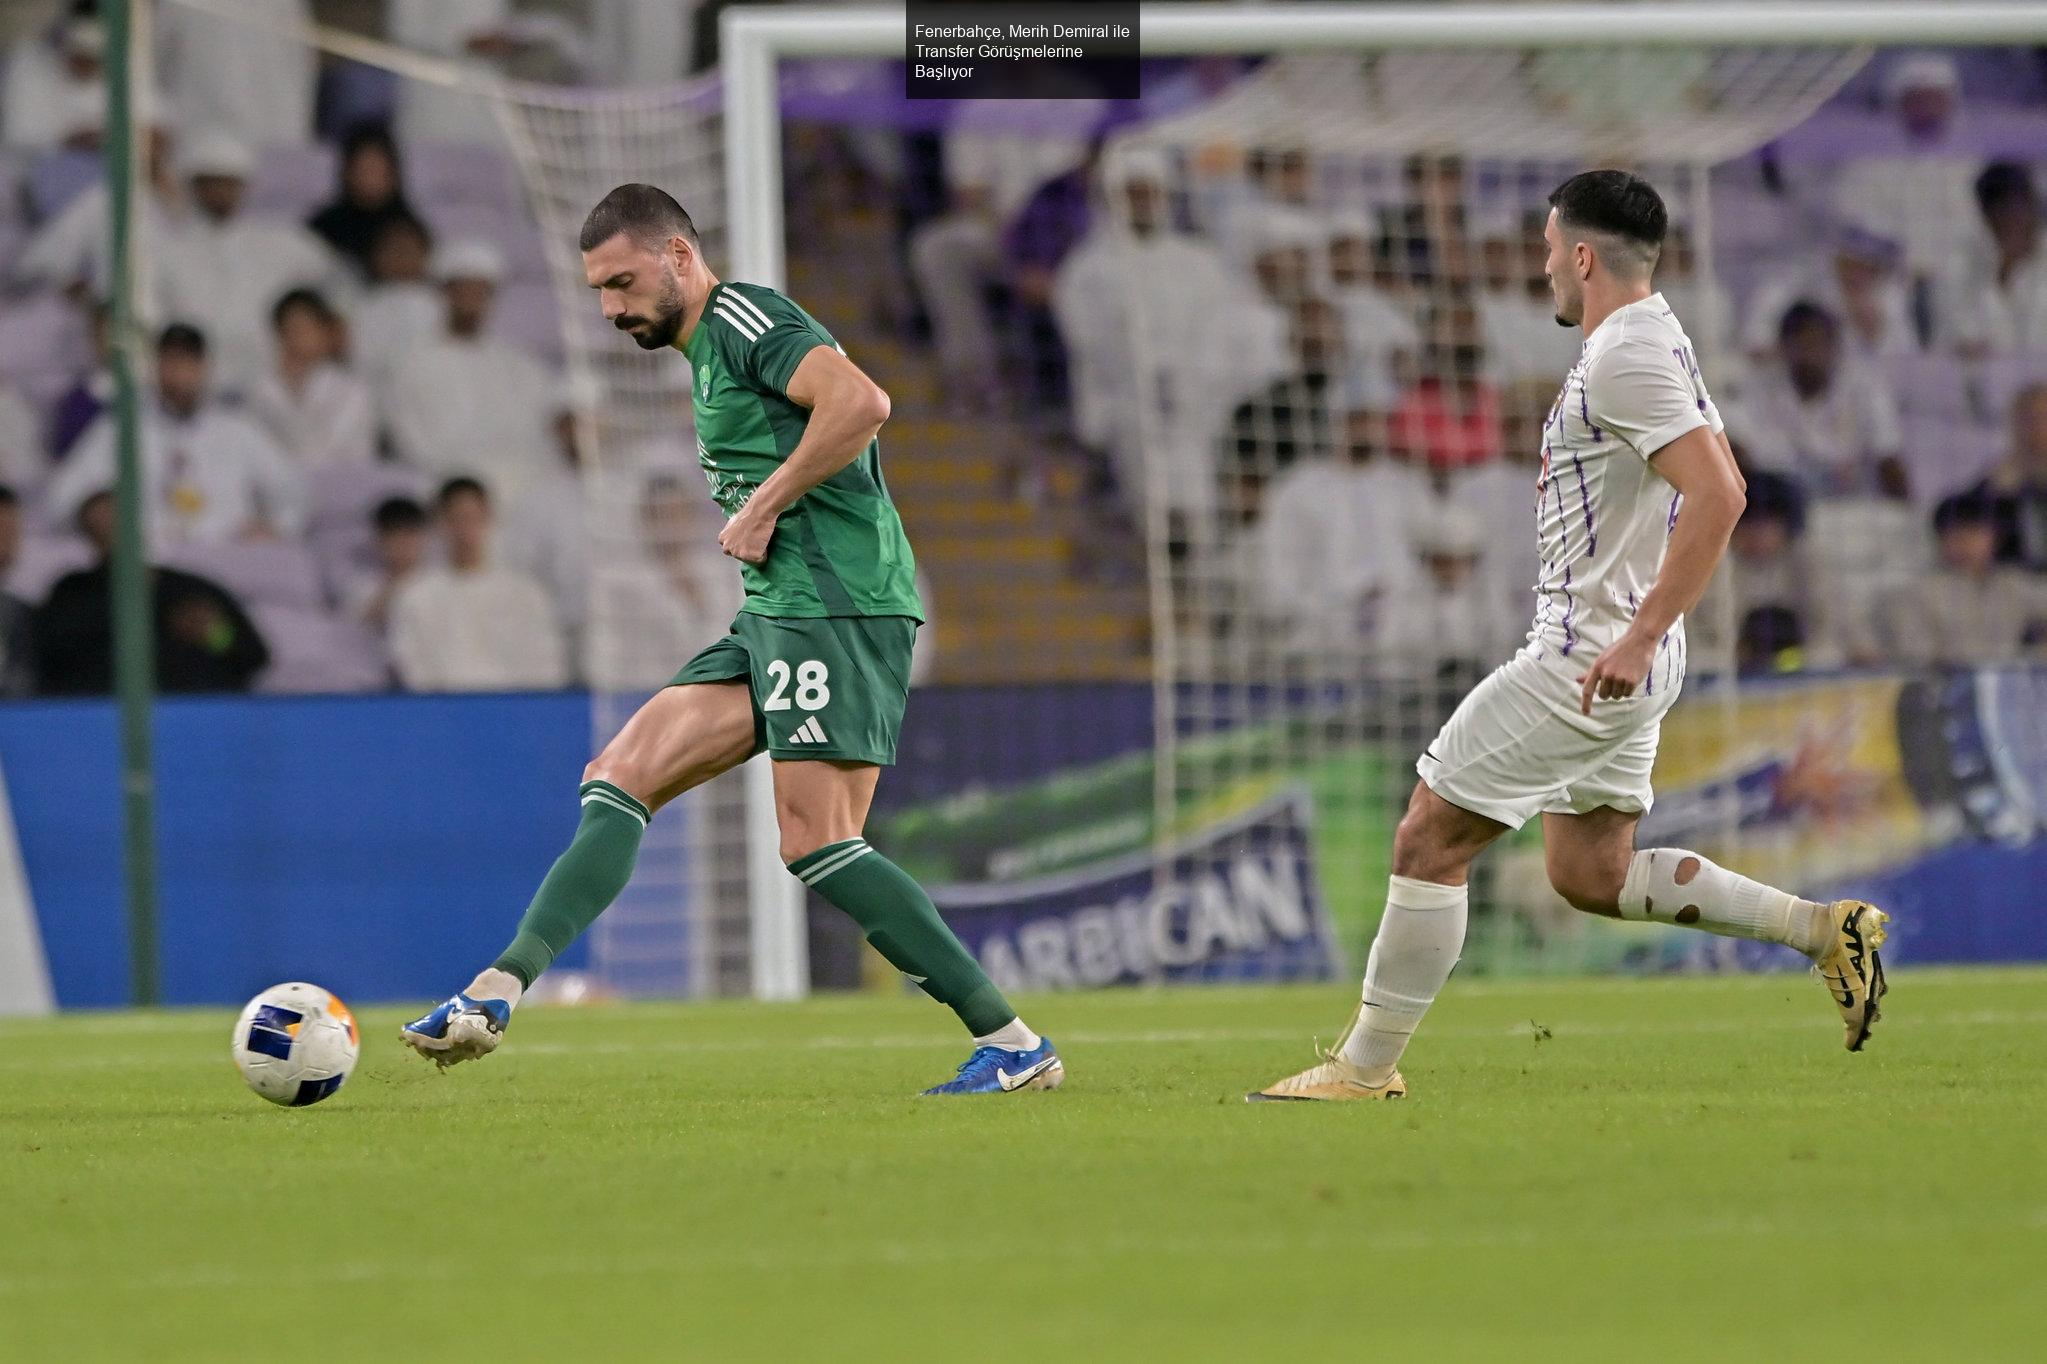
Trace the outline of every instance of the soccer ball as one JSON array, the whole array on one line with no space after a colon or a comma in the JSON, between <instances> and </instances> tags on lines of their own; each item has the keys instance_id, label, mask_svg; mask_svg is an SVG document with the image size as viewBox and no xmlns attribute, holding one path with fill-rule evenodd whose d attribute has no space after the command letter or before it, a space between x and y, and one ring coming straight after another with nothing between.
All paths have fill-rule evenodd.
<instances>
[{"instance_id":1,"label":"soccer ball","mask_svg":"<svg viewBox=\"0 0 2047 1364\"><path fill-rule=\"evenodd\" d=\"M278 1105L303 1106L317 1103L339 1090L360 1055L357 1023L345 1004L327 990L300 981L272 986L252 999L241 1012L232 1037L232 1056L245 1081L257 1094Z\"/></svg>"}]
</instances>

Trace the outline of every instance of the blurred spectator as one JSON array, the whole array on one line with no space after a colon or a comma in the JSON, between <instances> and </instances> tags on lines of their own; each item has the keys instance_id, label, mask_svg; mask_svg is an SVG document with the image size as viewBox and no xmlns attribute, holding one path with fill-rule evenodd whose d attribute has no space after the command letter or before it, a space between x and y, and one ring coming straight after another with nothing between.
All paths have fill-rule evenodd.
<instances>
[{"instance_id":1,"label":"blurred spectator","mask_svg":"<svg viewBox=\"0 0 2047 1364\"><path fill-rule=\"evenodd\" d=\"M509 74L514 66L550 57L575 58L580 47L577 32L559 15L519 11L513 0L385 0L385 22L388 39L400 46L460 63L481 66L490 74ZM401 82L397 132L403 145L438 142L498 145L502 135L487 101L475 93L416 80Z\"/></svg>"},{"instance_id":2,"label":"blurred spectator","mask_svg":"<svg viewBox=\"0 0 2047 1364\"><path fill-rule=\"evenodd\" d=\"M1542 570L1532 506L1541 463L1544 424L1559 392L1559 379L1527 379L1506 387L1501 396L1502 458L1439 473L1444 500L1472 511L1490 535L1480 568L1504 602L1510 615L1526 628L1533 610L1532 592Z\"/></svg>"},{"instance_id":3,"label":"blurred spectator","mask_svg":"<svg viewBox=\"0 0 2047 1364\"><path fill-rule=\"evenodd\" d=\"M1293 305L1288 339L1293 358L1291 370L1236 408L1230 420L1222 477L1224 481L1223 505L1237 522L1249 521L1254 514L1267 484L1299 459L1326 460L1333 448L1333 406L1339 395L1332 384L1345 369L1342 322L1333 305L1314 297L1301 297Z\"/></svg>"},{"instance_id":4,"label":"blurred spectator","mask_svg":"<svg viewBox=\"0 0 2047 1364\"><path fill-rule=\"evenodd\" d=\"M203 577L154 565L148 569L152 583L157 689L166 692L226 692L246 690L270 659L268 647L241 604L224 589ZM102 487L92 492L78 508L77 524L98 558L93 567L61 577L33 617L33 630L37 691L52 695L104 695L113 689L112 557L115 535L115 509L113 495Z\"/></svg>"},{"instance_id":5,"label":"blurred spectator","mask_svg":"<svg viewBox=\"0 0 2047 1364\"><path fill-rule=\"evenodd\" d=\"M295 538L304 526L306 513L304 480L266 433L248 418L210 399L207 342L199 330L180 322L164 329L156 350L156 402L141 404L139 444L152 543ZM44 498L53 520L70 520L91 495L114 484L116 465L116 420L110 411L93 422L51 481Z\"/></svg>"},{"instance_id":6,"label":"blurred spectator","mask_svg":"<svg viewBox=\"0 0 2047 1364\"><path fill-rule=\"evenodd\" d=\"M1502 440L1500 405L1496 388L1484 381L1485 351L1480 341L1477 312L1470 302L1448 293L1432 300L1424 309L1423 328L1426 339L1419 380L1397 403L1391 415L1390 431L1393 454L1401 458L1421 460L1433 468L1448 470L1477 464L1497 456Z\"/></svg>"},{"instance_id":7,"label":"blurred spectator","mask_svg":"<svg viewBox=\"0 0 2047 1364\"><path fill-rule=\"evenodd\" d=\"M375 413L369 389L336 360L340 320L322 294L310 289L293 289L277 301L272 314L277 343L275 367L258 382L250 396L250 410L302 471L327 463L368 464L375 459Z\"/></svg>"},{"instance_id":8,"label":"blurred spectator","mask_svg":"<svg viewBox=\"0 0 2047 1364\"><path fill-rule=\"evenodd\" d=\"M396 356L391 367L386 412L397 449L406 462L440 480L460 475L485 476L504 499L513 501L526 485L550 472L556 461L548 438L550 381L543 368L522 349L488 335L489 318L504 265L497 249L481 241L451 243L436 259L444 310L442 333Z\"/></svg>"},{"instance_id":9,"label":"blurred spectator","mask_svg":"<svg viewBox=\"0 0 2047 1364\"><path fill-rule=\"evenodd\" d=\"M637 553L608 557L597 574L597 608L613 628L592 632L591 684L605 689L624 690L658 685L674 673L676 658L685 658L724 631L740 604L739 581L716 549L717 524L714 511L700 493L673 476L659 474L648 481L638 509Z\"/></svg>"},{"instance_id":10,"label":"blurred spectator","mask_svg":"<svg viewBox=\"0 0 2047 1364\"><path fill-rule=\"evenodd\" d=\"M1330 296L1342 317L1346 351L1356 367L1360 398L1375 407L1390 407L1397 393L1415 380L1420 356L1420 337L1416 322L1417 297L1397 263L1392 242L1361 212L1336 218L1326 250Z\"/></svg>"},{"instance_id":11,"label":"blurred spectator","mask_svg":"<svg viewBox=\"0 0 2047 1364\"><path fill-rule=\"evenodd\" d=\"M1988 236L1968 256L1959 275L1948 289L1942 329L1946 342L1965 354L1976 356L1995 351L2047 351L2047 253L2040 250L2041 206L2029 169L2024 163L2007 161L1991 164L1975 182L1975 195Z\"/></svg>"},{"instance_id":12,"label":"blurred spectator","mask_svg":"<svg viewBox=\"0 0 2047 1364\"><path fill-rule=\"evenodd\" d=\"M1378 638L1380 621L1390 598L1413 582L1417 566L1407 551L1408 528L1432 500L1423 474L1389 460L1385 446L1385 413L1359 408L1344 415L1335 458L1304 458L1282 473L1264 499L1243 566L1260 598L1260 609L1289 652L1354 657Z\"/></svg>"},{"instance_id":13,"label":"blurred spectator","mask_svg":"<svg viewBox=\"0 0 2047 1364\"><path fill-rule=\"evenodd\" d=\"M1714 370L1716 386L1738 387L1738 379L1747 369L1730 341L1737 327L1737 316L1727 292L1717 277L1703 278L1698 272L1698 255L1691 230L1683 224L1671 223L1654 274L1654 289L1662 295L1694 342L1698 353Z\"/></svg>"},{"instance_id":14,"label":"blurred spectator","mask_svg":"<svg viewBox=\"0 0 2047 1364\"><path fill-rule=\"evenodd\" d=\"M220 16L179 3L156 4L151 16L159 82L184 126L219 128L256 147L279 144L295 147L311 143L318 51L292 31L313 22L313 0L265 0L261 22Z\"/></svg>"},{"instance_id":15,"label":"blurred spectator","mask_svg":"<svg viewBox=\"0 0 2047 1364\"><path fill-rule=\"evenodd\" d=\"M99 149L105 123L105 83L101 64L105 34L98 19L74 14L42 33L20 42L10 55L0 90L4 90L4 103L0 103L0 128L8 145L33 154L64 150L91 152Z\"/></svg>"},{"instance_id":16,"label":"blurred spectator","mask_svg":"<svg viewBox=\"0 0 2047 1364\"><path fill-rule=\"evenodd\" d=\"M1780 472L1797 480L1815 496L1879 494L1902 498L1908 494L1897 409L1891 394L1874 371L1844 357L1839 321L1826 309L1801 299L1786 310L1779 326L1779 347L1773 364L1758 367L1740 406L1742 439L1752 469Z\"/></svg>"},{"instance_id":17,"label":"blurred spectator","mask_svg":"<svg viewBox=\"0 0 2047 1364\"><path fill-rule=\"evenodd\" d=\"M1900 269L1901 255L1896 243L1850 225L1837 230L1826 265L1800 267L1761 286L1752 300L1744 347L1757 364L1767 364L1779 341L1779 329L1790 306L1802 299L1822 307L1840 322L1845 352L1850 361L1871 361L1913 351L1920 346L1912 315L1911 296Z\"/></svg>"},{"instance_id":18,"label":"blurred spectator","mask_svg":"<svg viewBox=\"0 0 2047 1364\"><path fill-rule=\"evenodd\" d=\"M388 129L373 124L351 131L341 149L336 197L312 215L307 226L366 279L373 278L371 255L381 228L396 219L419 220L404 192L401 158Z\"/></svg>"},{"instance_id":19,"label":"blurred spectator","mask_svg":"<svg viewBox=\"0 0 2047 1364\"><path fill-rule=\"evenodd\" d=\"M1285 370L1285 320L1209 243L1173 228L1166 195L1167 165L1156 150L1121 147L1103 160L1104 193L1116 202L1061 265L1054 288L1053 309L1071 361L1076 435L1083 444L1110 456L1131 507L1142 508L1148 483L1144 442L1152 441L1164 457L1165 496L1175 508L1212 509L1215 491L1214 442L1240 397Z\"/></svg>"},{"instance_id":20,"label":"blurred spectator","mask_svg":"<svg viewBox=\"0 0 2047 1364\"><path fill-rule=\"evenodd\" d=\"M419 569L397 591L390 605L389 645L402 685L413 691L480 691L560 688L568 679L562 635L545 591L527 575L491 562L492 511L489 495L476 479L450 479L436 498L436 514L447 562Z\"/></svg>"},{"instance_id":21,"label":"blurred spectator","mask_svg":"<svg viewBox=\"0 0 2047 1364\"><path fill-rule=\"evenodd\" d=\"M1730 539L1728 553L1699 605L1685 617L1689 642L1704 660L1731 646L1737 671L1744 674L1840 665L1851 652L1859 656L1868 651L1851 622L1836 620L1832 612L1837 595L1819 582L1803 545L1807 497L1793 480L1771 473L1753 473L1748 480L1746 507ZM1730 642L1723 633L1723 623L1734 632Z\"/></svg>"},{"instance_id":22,"label":"blurred spectator","mask_svg":"<svg viewBox=\"0 0 2047 1364\"><path fill-rule=\"evenodd\" d=\"M1944 499L1933 515L1940 561L1935 571L1886 601L1878 616L1889 655L1903 663L1937 666L2000 665L2047 660L2047 581L2022 569L1995 563L1998 535L1996 505L1985 492L1978 490Z\"/></svg>"},{"instance_id":23,"label":"blurred spectator","mask_svg":"<svg viewBox=\"0 0 2047 1364\"><path fill-rule=\"evenodd\" d=\"M1325 270L1320 251L1327 237L1327 229L1311 217L1295 213L1275 212L1253 223L1251 230L1253 273L1266 299L1287 310L1308 296Z\"/></svg>"},{"instance_id":24,"label":"blurred spectator","mask_svg":"<svg viewBox=\"0 0 2047 1364\"><path fill-rule=\"evenodd\" d=\"M1479 249L1481 287L1476 296L1486 359L1486 377L1500 387L1522 380L1542 379L1559 384L1573 365L1584 338L1582 331L1559 322L1546 271L1548 244L1544 237L1544 214L1516 214L1496 224L1482 238Z\"/></svg>"},{"instance_id":25,"label":"blurred spectator","mask_svg":"<svg viewBox=\"0 0 2047 1364\"><path fill-rule=\"evenodd\" d=\"M1208 235L1233 263L1246 270L1255 269L1258 256L1272 248L1276 240L1317 243L1328 234L1316 204L1313 160L1305 147L1268 145L1251 147L1245 154L1242 177L1207 183L1202 189L1203 211L1200 217Z\"/></svg>"},{"instance_id":26,"label":"blurred spectator","mask_svg":"<svg viewBox=\"0 0 2047 1364\"><path fill-rule=\"evenodd\" d=\"M2011 453L1986 482L1984 490L1994 499L1999 529L1997 558L2003 562L2019 564L2036 571L2047 571L2047 382L2036 382L2023 387L2013 398L2011 413Z\"/></svg>"},{"instance_id":27,"label":"blurred spectator","mask_svg":"<svg viewBox=\"0 0 2047 1364\"><path fill-rule=\"evenodd\" d=\"M271 312L278 298L294 287L321 287L335 277L338 264L320 241L296 223L255 218L242 211L254 158L245 144L226 133L206 132L195 136L179 159L191 187L193 212L157 244L156 279L165 317L191 322L203 328L214 350L216 382L223 393L244 396L267 369L271 351Z\"/></svg>"},{"instance_id":28,"label":"blurred spectator","mask_svg":"<svg viewBox=\"0 0 2047 1364\"><path fill-rule=\"evenodd\" d=\"M909 250L912 274L932 323L934 344L950 402L985 411L997 395L996 336L984 291L1003 276L1002 240L1041 185L1074 169L1086 159L1092 132L1104 109L1103 100L1087 98L1068 100L986 100L962 102L946 132L943 145L948 211L915 229Z\"/></svg>"},{"instance_id":29,"label":"blurred spectator","mask_svg":"<svg viewBox=\"0 0 2047 1364\"><path fill-rule=\"evenodd\" d=\"M1406 200L1386 211L1385 224L1402 257L1403 268L1411 280L1422 287L1462 289L1471 285L1476 273L1469 237L1467 172L1461 156L1418 153L1408 157L1402 166Z\"/></svg>"},{"instance_id":30,"label":"blurred spectator","mask_svg":"<svg viewBox=\"0 0 2047 1364\"><path fill-rule=\"evenodd\" d=\"M10 503L14 488L33 489L40 481L48 467L42 431L35 410L23 395L0 379L0 480L9 486Z\"/></svg>"},{"instance_id":31,"label":"blurred spectator","mask_svg":"<svg viewBox=\"0 0 2047 1364\"><path fill-rule=\"evenodd\" d=\"M0 698L19 698L33 691L33 638L31 626L32 612L29 606L11 593L0 591ZM19 557L22 543L22 512L17 495L11 487L0 485L0 581L5 581Z\"/></svg>"},{"instance_id":32,"label":"blurred spectator","mask_svg":"<svg viewBox=\"0 0 2047 1364\"><path fill-rule=\"evenodd\" d=\"M572 671L582 656L580 648L589 611L591 541L593 508L585 479L585 425L599 422L605 394L594 380L585 385L572 380L556 385L550 434L557 457L551 470L534 478L507 507L501 541L503 562L535 579L548 592L567 641Z\"/></svg>"},{"instance_id":33,"label":"blurred spectator","mask_svg":"<svg viewBox=\"0 0 2047 1364\"><path fill-rule=\"evenodd\" d=\"M440 333L446 305L431 277L431 236L426 226L417 220L400 216L383 222L373 235L369 258L369 284L355 303L349 317L350 359L356 371L378 390L388 390L392 367L400 357Z\"/></svg>"},{"instance_id":34,"label":"blurred spectator","mask_svg":"<svg viewBox=\"0 0 2047 1364\"><path fill-rule=\"evenodd\" d=\"M94 183L75 196L58 214L40 226L15 261L0 264L0 275L17 287L49 287L102 298L111 294L108 195L103 179L96 177ZM145 241L160 242L181 222L185 212L184 190L172 165L172 142L168 132L158 125L147 132L144 192L136 202L135 230ZM143 283L158 275L146 253L140 263Z\"/></svg>"},{"instance_id":35,"label":"blurred spectator","mask_svg":"<svg viewBox=\"0 0 2047 1364\"><path fill-rule=\"evenodd\" d=\"M1052 297L1059 266L1085 238L1095 220L1095 187L1099 183L1100 139L1095 140L1081 165L1042 184L1030 197L1004 234L1002 253L1008 265L1014 329L1023 345L1028 382L1022 394L1025 415L1057 412L1067 404L1067 363L1052 311Z\"/></svg>"},{"instance_id":36,"label":"blurred spectator","mask_svg":"<svg viewBox=\"0 0 2047 1364\"><path fill-rule=\"evenodd\" d=\"M80 436L114 399L114 384L111 368L111 307L104 302L91 306L90 334L92 349L92 367L77 374L53 406L48 427L48 448L53 459L60 460L67 456Z\"/></svg>"},{"instance_id":37,"label":"blurred spectator","mask_svg":"<svg viewBox=\"0 0 2047 1364\"><path fill-rule=\"evenodd\" d=\"M1885 94L1897 121L1900 151L1852 159L1834 184L1833 203L1839 220L1861 225L1902 245L1907 282L1916 288L1951 273L1977 236L1972 187L1981 162L1960 126L1958 73L1953 58L1937 52L1906 54L1888 71Z\"/></svg>"},{"instance_id":38,"label":"blurred spectator","mask_svg":"<svg viewBox=\"0 0 2047 1364\"><path fill-rule=\"evenodd\" d=\"M347 617L381 637L388 631L394 597L428 561L431 534L426 513L418 502L409 497L397 496L382 500L373 511L375 571L344 590L342 608Z\"/></svg>"},{"instance_id":39,"label":"blurred spectator","mask_svg":"<svg viewBox=\"0 0 2047 1364\"><path fill-rule=\"evenodd\" d=\"M1424 570L1388 597L1378 639L1378 654L1412 672L1471 685L1506 658L1527 624L1510 614L1503 596L1481 570L1491 532L1471 509L1449 502L1433 502L1411 523L1409 544Z\"/></svg>"}]
</instances>

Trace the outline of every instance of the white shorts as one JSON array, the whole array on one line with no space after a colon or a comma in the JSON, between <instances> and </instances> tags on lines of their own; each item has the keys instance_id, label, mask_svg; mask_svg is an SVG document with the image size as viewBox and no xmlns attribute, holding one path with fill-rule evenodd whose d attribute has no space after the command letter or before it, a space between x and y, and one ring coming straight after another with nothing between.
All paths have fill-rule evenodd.
<instances>
[{"instance_id":1,"label":"white shorts","mask_svg":"<svg viewBox=\"0 0 2047 1364\"><path fill-rule=\"evenodd\" d=\"M1581 684L1575 680L1596 654L1577 661L1550 654L1537 661L1523 651L1492 672L1466 696L1417 763L1417 772L1432 791L1454 805L1518 829L1539 813L1584 813L1603 807L1646 814L1653 805L1651 776L1659 742L1661 720L1681 690L1681 684L1622 699L1594 700L1589 718L1580 712Z\"/></svg>"}]
</instances>

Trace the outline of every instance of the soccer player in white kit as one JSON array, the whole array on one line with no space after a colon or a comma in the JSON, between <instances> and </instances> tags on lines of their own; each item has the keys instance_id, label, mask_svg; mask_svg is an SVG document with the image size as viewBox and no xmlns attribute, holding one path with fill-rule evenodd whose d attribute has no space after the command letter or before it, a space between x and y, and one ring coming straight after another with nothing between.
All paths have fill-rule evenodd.
<instances>
[{"instance_id":1,"label":"soccer player in white kit","mask_svg":"<svg viewBox=\"0 0 2047 1364\"><path fill-rule=\"evenodd\" d=\"M1347 1100L1403 1097L1407 1086L1396 1067L1407 1042L1456 964L1466 931L1468 867L1495 837L1541 816L1550 883L1576 909L1612 917L1686 925L1718 934L1785 943L1814 960L1844 1019L1846 1048L1859 1051L1876 1020L1885 985L1878 953L1887 915L1862 901L1810 902L1756 882L1681 848L1635 849L1635 826L1652 805L1651 773L1662 719L1681 693L1687 655L1682 617L1701 597L1745 504L1744 486L1683 327L1650 283L1667 227L1666 207L1648 182L1619 169L1573 176L1549 197L1547 268L1560 325L1581 327L1587 339L1546 421L1535 505L1542 568L1533 627L1523 648L1469 693L1418 761L1419 782L1397 831L1385 913L1369 957L1361 1003L1339 1045L1314 1066L1247 1099Z\"/></svg>"}]
</instances>

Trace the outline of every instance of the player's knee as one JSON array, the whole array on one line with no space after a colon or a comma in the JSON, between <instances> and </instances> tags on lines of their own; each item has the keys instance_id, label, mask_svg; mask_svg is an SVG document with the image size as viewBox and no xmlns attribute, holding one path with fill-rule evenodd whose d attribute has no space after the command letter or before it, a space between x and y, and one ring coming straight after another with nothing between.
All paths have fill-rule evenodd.
<instances>
[{"instance_id":1,"label":"player's knee","mask_svg":"<svg viewBox=\"0 0 2047 1364\"><path fill-rule=\"evenodd\" d=\"M1392 871L1394 875L1422 880L1442 881L1455 869L1453 857L1429 826L1427 818L1420 810L1411 808L1396 829L1393 846Z\"/></svg>"},{"instance_id":2,"label":"player's knee","mask_svg":"<svg viewBox=\"0 0 2047 1364\"><path fill-rule=\"evenodd\" d=\"M1625 866L1616 869L1575 859L1561 860L1553 859L1548 867L1551 884L1556 893L1576 910L1608 917L1619 917L1619 901L1625 876Z\"/></svg>"},{"instance_id":3,"label":"player's knee","mask_svg":"<svg viewBox=\"0 0 2047 1364\"><path fill-rule=\"evenodd\" d=\"M648 801L652 794L646 774L630 760L607 752L599 755L588 763L583 771L582 783L600 781L615 787L644 802Z\"/></svg>"}]
</instances>

